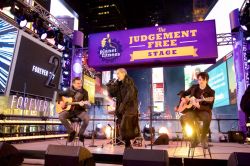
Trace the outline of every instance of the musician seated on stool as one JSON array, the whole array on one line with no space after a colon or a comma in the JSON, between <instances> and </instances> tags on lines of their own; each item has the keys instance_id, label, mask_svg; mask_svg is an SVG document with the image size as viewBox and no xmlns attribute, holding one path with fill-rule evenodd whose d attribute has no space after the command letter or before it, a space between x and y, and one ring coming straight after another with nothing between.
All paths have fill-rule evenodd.
<instances>
[{"instance_id":1,"label":"musician seated on stool","mask_svg":"<svg viewBox=\"0 0 250 166\"><path fill-rule=\"evenodd\" d=\"M79 140L84 143L84 133L88 125L89 121L89 116L87 112L86 111L86 105L91 105L88 101L88 92L84 89L83 88L82 80L78 77L77 77L73 79L72 83L72 87L68 88L66 91L59 92L58 94L57 101L60 105L62 109L66 107L66 103L61 99L64 97L69 97L73 98L73 102L79 102L79 104L73 105L71 105L71 107L69 111L64 110L60 113L59 114L59 119L66 129L69 135L68 138L68 142L72 142L75 137L76 133L73 129L72 125L69 123L68 119L70 119L73 117L77 117L81 119L82 120L82 124L79 131Z\"/></svg>"},{"instance_id":2,"label":"musician seated on stool","mask_svg":"<svg viewBox=\"0 0 250 166\"><path fill-rule=\"evenodd\" d=\"M207 133L208 135L211 120L212 116L212 111L214 100L215 92L208 84L209 76L206 72L202 72L197 75L198 80L198 84L193 86L183 93L185 96L181 99L181 103L178 108L179 109L183 109L181 110L185 113L180 118L183 129L186 124L191 125L194 131L194 136L193 140L191 144L191 147L196 147L199 143L199 137L197 134L198 130L197 125L199 120L203 122L200 139L203 148L208 148L207 137ZM192 107L191 108L183 106L182 103L191 103ZM191 98L187 97L186 96L191 96ZM183 107L185 108L180 108Z\"/></svg>"}]
</instances>

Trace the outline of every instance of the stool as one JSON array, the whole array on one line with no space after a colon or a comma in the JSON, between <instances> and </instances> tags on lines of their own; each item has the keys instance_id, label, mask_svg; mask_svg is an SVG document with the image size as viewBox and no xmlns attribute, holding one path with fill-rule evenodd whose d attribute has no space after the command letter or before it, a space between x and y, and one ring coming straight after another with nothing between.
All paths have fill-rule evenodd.
<instances>
[{"instance_id":1,"label":"stool","mask_svg":"<svg viewBox=\"0 0 250 166\"><path fill-rule=\"evenodd\" d=\"M73 141L71 142L68 142L68 139L66 142L66 146L70 143L72 147L73 146L79 146L79 132L81 125L82 120L81 119L77 117L72 117L74 118L70 118L69 120L71 123L73 130L76 131L76 135Z\"/></svg>"},{"instance_id":2,"label":"stool","mask_svg":"<svg viewBox=\"0 0 250 166\"><path fill-rule=\"evenodd\" d=\"M190 140L189 144L188 157L192 157L192 158L194 157L195 149L197 147L191 147L191 141L193 140ZM199 124L196 124L193 126L197 126L197 131L197 133L196 133L199 139L200 141L201 139L200 140L201 136L201 135L200 133L202 125L201 124L202 121L198 121ZM206 150L207 150L210 157L212 159L210 148L209 142L208 144L208 148L206 149L202 147L204 158L206 157ZM198 126L196 125L200 125Z\"/></svg>"}]
</instances>

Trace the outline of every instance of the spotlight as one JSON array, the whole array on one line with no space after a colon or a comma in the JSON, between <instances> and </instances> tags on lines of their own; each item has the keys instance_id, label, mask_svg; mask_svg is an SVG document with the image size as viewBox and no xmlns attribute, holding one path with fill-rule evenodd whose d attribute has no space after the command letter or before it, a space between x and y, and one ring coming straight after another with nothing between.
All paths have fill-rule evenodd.
<instances>
[{"instance_id":1,"label":"spotlight","mask_svg":"<svg viewBox=\"0 0 250 166\"><path fill-rule=\"evenodd\" d=\"M26 26L28 22L26 19L22 19L24 20L20 20L19 23L20 28L22 28Z\"/></svg>"},{"instance_id":2,"label":"spotlight","mask_svg":"<svg viewBox=\"0 0 250 166\"><path fill-rule=\"evenodd\" d=\"M166 127L162 127L159 129L159 133L160 135L165 134L169 134L168 129Z\"/></svg>"},{"instance_id":3,"label":"spotlight","mask_svg":"<svg viewBox=\"0 0 250 166\"><path fill-rule=\"evenodd\" d=\"M105 131L106 138L110 139L112 137L113 133L112 127L108 124L108 126L106 126Z\"/></svg>"},{"instance_id":4,"label":"spotlight","mask_svg":"<svg viewBox=\"0 0 250 166\"><path fill-rule=\"evenodd\" d=\"M248 122L246 124L247 130L246 137L246 141L249 145L250 143L250 118L248 118Z\"/></svg>"},{"instance_id":5,"label":"spotlight","mask_svg":"<svg viewBox=\"0 0 250 166\"><path fill-rule=\"evenodd\" d=\"M243 9L240 14L240 21L239 19L242 29L246 31L249 30L250 30L249 27L250 29L249 25L250 21L249 22L250 18L250 14L249 10L250 6L250 3L246 3L245 7Z\"/></svg>"},{"instance_id":6,"label":"spotlight","mask_svg":"<svg viewBox=\"0 0 250 166\"><path fill-rule=\"evenodd\" d=\"M241 28L246 31L249 29L244 25L241 25Z\"/></svg>"},{"instance_id":7,"label":"spotlight","mask_svg":"<svg viewBox=\"0 0 250 166\"><path fill-rule=\"evenodd\" d=\"M4 7L8 7L13 5L13 0L1 0L0 5L0 9L3 9Z\"/></svg>"},{"instance_id":8,"label":"spotlight","mask_svg":"<svg viewBox=\"0 0 250 166\"><path fill-rule=\"evenodd\" d=\"M43 33L41 33L40 37L43 41L44 40L47 38L47 33L45 32Z\"/></svg>"},{"instance_id":9,"label":"spotlight","mask_svg":"<svg viewBox=\"0 0 250 166\"><path fill-rule=\"evenodd\" d=\"M69 71L64 71L63 74L65 75L69 75Z\"/></svg>"},{"instance_id":10,"label":"spotlight","mask_svg":"<svg viewBox=\"0 0 250 166\"><path fill-rule=\"evenodd\" d=\"M54 29L50 28L49 28L46 33L47 33L47 38L55 38L55 33Z\"/></svg>"},{"instance_id":11,"label":"spotlight","mask_svg":"<svg viewBox=\"0 0 250 166\"><path fill-rule=\"evenodd\" d=\"M64 50L66 48L62 45L58 44L57 47L59 50Z\"/></svg>"},{"instance_id":12,"label":"spotlight","mask_svg":"<svg viewBox=\"0 0 250 166\"><path fill-rule=\"evenodd\" d=\"M68 53L64 53L63 56L64 58L68 58L69 56L69 54Z\"/></svg>"},{"instance_id":13,"label":"spotlight","mask_svg":"<svg viewBox=\"0 0 250 166\"><path fill-rule=\"evenodd\" d=\"M65 91L67 90L67 87L62 87L62 90Z\"/></svg>"},{"instance_id":14,"label":"spotlight","mask_svg":"<svg viewBox=\"0 0 250 166\"><path fill-rule=\"evenodd\" d=\"M44 22L44 20L38 17L37 17L34 22L33 25L33 26L36 30L38 35L40 36L41 40L45 40L47 37L47 30L46 30L47 28Z\"/></svg>"},{"instance_id":15,"label":"spotlight","mask_svg":"<svg viewBox=\"0 0 250 166\"><path fill-rule=\"evenodd\" d=\"M57 30L55 33L55 45L57 45L58 49L63 50L64 48L64 43L65 45L64 40L64 35L59 31L61 30Z\"/></svg>"},{"instance_id":16,"label":"spotlight","mask_svg":"<svg viewBox=\"0 0 250 166\"><path fill-rule=\"evenodd\" d=\"M105 131L105 130L102 124L100 123L99 122L96 126L96 138L99 139L105 139L106 138Z\"/></svg>"},{"instance_id":17,"label":"spotlight","mask_svg":"<svg viewBox=\"0 0 250 166\"><path fill-rule=\"evenodd\" d=\"M155 27L159 26L158 22L157 24L156 22Z\"/></svg>"},{"instance_id":18,"label":"spotlight","mask_svg":"<svg viewBox=\"0 0 250 166\"><path fill-rule=\"evenodd\" d=\"M185 132L185 133L188 137L192 137L193 133L193 131L192 127L188 124L186 124L184 128Z\"/></svg>"},{"instance_id":19,"label":"spotlight","mask_svg":"<svg viewBox=\"0 0 250 166\"><path fill-rule=\"evenodd\" d=\"M154 140L155 133L155 129L153 126L150 130L150 128L149 124L146 124L143 129L143 136L145 140L149 141L151 138L151 130L152 132L152 136Z\"/></svg>"}]
</instances>

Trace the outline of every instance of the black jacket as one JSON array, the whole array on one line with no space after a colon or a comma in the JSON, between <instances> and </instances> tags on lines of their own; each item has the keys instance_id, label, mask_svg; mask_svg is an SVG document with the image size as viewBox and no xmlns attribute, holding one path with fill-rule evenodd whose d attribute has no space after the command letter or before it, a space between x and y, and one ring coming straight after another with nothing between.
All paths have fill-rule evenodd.
<instances>
[{"instance_id":1,"label":"black jacket","mask_svg":"<svg viewBox=\"0 0 250 166\"><path fill-rule=\"evenodd\" d=\"M72 100L76 102L83 101L87 101L88 99L88 92L84 89L83 88L80 90L75 90L72 86L70 89L69 87L66 91L62 91L58 93L57 97L57 101L60 101L62 96L71 97L74 99ZM82 107L78 105L76 105L73 110L76 111L80 111L78 112L85 111L85 106Z\"/></svg>"},{"instance_id":2,"label":"black jacket","mask_svg":"<svg viewBox=\"0 0 250 166\"><path fill-rule=\"evenodd\" d=\"M123 140L128 140L133 139L138 136L139 136L140 132L140 130L138 120L138 92L133 80L129 76L125 76L125 79L122 81L118 81L111 83L107 85L110 96L115 97L116 99L116 108L115 112L118 118L117 123L120 124L120 135Z\"/></svg>"},{"instance_id":3,"label":"black jacket","mask_svg":"<svg viewBox=\"0 0 250 166\"><path fill-rule=\"evenodd\" d=\"M197 92L199 89L199 85L197 84L192 86L189 89L183 93L185 93L185 96L189 96L193 97L192 96L199 99L201 97L199 96L198 96ZM211 112L213 108L214 100L213 102L209 102L203 101L204 102L200 102L200 109L198 110L204 111ZM215 99L215 91L208 85L207 85L203 92L203 94L202 94L204 98L210 97L214 97Z\"/></svg>"},{"instance_id":4,"label":"black jacket","mask_svg":"<svg viewBox=\"0 0 250 166\"><path fill-rule=\"evenodd\" d=\"M125 76L125 79L122 81L116 81L115 83L108 85L108 91L110 95L111 96L116 98L116 116L117 114L119 119L119 115L127 114L132 115L138 115L138 92L137 88L136 88L133 80L129 76Z\"/></svg>"}]
</instances>

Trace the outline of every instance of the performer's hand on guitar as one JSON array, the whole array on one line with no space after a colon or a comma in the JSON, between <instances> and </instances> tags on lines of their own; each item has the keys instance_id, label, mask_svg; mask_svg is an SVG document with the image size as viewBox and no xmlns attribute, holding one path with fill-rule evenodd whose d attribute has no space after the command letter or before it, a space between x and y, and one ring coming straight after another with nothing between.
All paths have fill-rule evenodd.
<instances>
[{"instance_id":1,"label":"performer's hand on guitar","mask_svg":"<svg viewBox=\"0 0 250 166\"><path fill-rule=\"evenodd\" d=\"M81 101L80 100L79 105L83 107L85 105L91 106L90 102L88 101Z\"/></svg>"}]
</instances>

